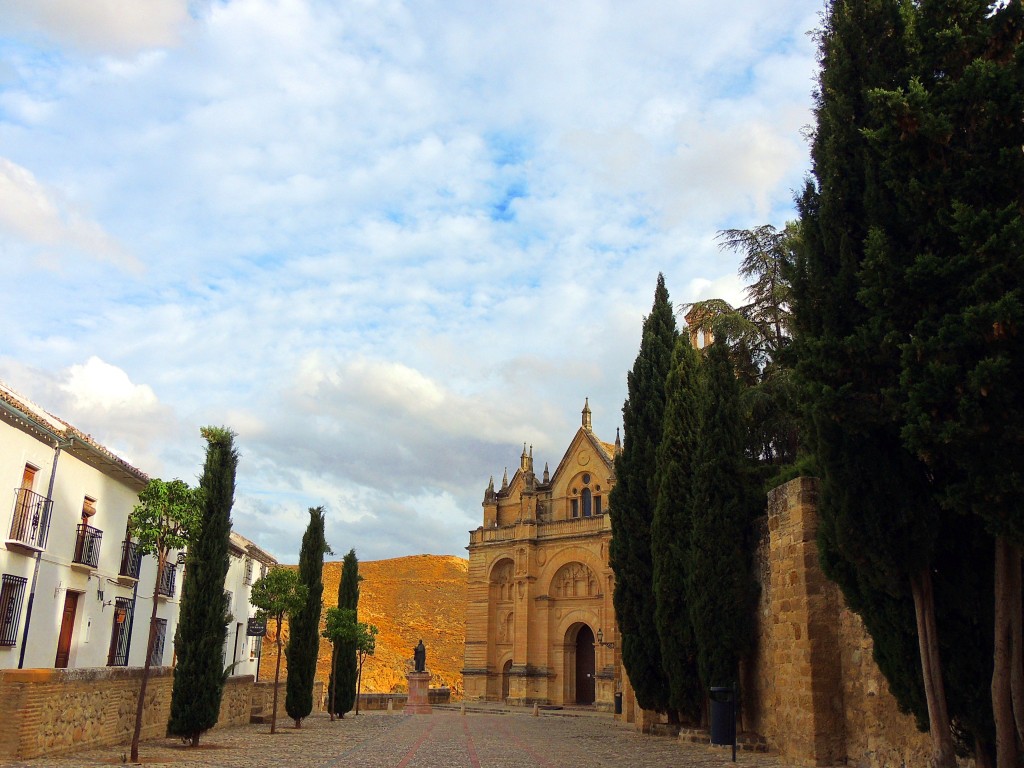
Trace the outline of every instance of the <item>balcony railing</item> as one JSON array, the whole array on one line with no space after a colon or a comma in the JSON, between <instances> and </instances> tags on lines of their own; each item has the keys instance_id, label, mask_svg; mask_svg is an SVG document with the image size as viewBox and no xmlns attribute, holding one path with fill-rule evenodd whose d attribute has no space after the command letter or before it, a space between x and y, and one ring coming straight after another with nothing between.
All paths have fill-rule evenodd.
<instances>
[{"instance_id":1,"label":"balcony railing","mask_svg":"<svg viewBox=\"0 0 1024 768\"><path fill-rule=\"evenodd\" d=\"M142 555L138 550L138 544L129 539L125 539L122 544L122 554L119 572L119 576L138 580L140 572Z\"/></svg>"},{"instance_id":2,"label":"balcony railing","mask_svg":"<svg viewBox=\"0 0 1024 768\"><path fill-rule=\"evenodd\" d=\"M176 564L172 563L165 563L163 570L160 572L157 593L158 595L170 598L174 596L175 592L176 570Z\"/></svg>"},{"instance_id":3,"label":"balcony railing","mask_svg":"<svg viewBox=\"0 0 1024 768\"><path fill-rule=\"evenodd\" d=\"M102 535L102 531L83 523L77 526L77 532L76 545L73 562L94 568L98 566Z\"/></svg>"},{"instance_id":4,"label":"balcony railing","mask_svg":"<svg viewBox=\"0 0 1024 768\"><path fill-rule=\"evenodd\" d=\"M15 492L15 499L9 541L31 548L39 550L45 549L48 533L52 503L50 499L27 489L17 488Z\"/></svg>"}]
</instances>

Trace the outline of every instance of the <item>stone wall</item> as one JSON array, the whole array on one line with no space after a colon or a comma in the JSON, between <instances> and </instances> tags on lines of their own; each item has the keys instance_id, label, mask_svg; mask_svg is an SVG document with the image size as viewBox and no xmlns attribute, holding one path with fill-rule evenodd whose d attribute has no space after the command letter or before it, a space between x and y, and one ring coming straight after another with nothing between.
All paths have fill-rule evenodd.
<instances>
[{"instance_id":1,"label":"stone wall","mask_svg":"<svg viewBox=\"0 0 1024 768\"><path fill-rule=\"evenodd\" d=\"M128 744L133 734L138 693L142 675L141 668L105 668L0 670L0 721L5 725L0 730L0 759L24 759L46 755L57 755L89 747ZM164 737L169 716L173 669L166 667L151 669L147 687L143 721L142 740ZM222 700L218 728L249 723L253 676L240 676L228 679Z\"/></svg>"},{"instance_id":2,"label":"stone wall","mask_svg":"<svg viewBox=\"0 0 1024 768\"><path fill-rule=\"evenodd\" d=\"M872 643L859 618L847 608L837 587L826 579L820 567L816 543L817 517L817 482L812 478L798 478L772 491L755 562L761 587L756 651L743 670L743 729L764 735L771 749L799 764L819 766L841 764L870 768L893 765L927 765L928 737L917 730L913 718L900 712L885 680L872 659Z\"/></svg>"}]
</instances>

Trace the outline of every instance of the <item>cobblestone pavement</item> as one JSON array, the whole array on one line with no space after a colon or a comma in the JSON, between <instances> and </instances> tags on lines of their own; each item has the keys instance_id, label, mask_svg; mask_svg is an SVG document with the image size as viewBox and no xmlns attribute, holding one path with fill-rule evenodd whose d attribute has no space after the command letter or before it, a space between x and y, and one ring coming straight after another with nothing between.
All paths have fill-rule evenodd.
<instances>
[{"instance_id":1,"label":"cobblestone pavement","mask_svg":"<svg viewBox=\"0 0 1024 768\"><path fill-rule=\"evenodd\" d=\"M280 722L276 735L269 734L269 725L252 725L213 731L205 734L198 749L190 749L174 739L150 740L140 746L142 765L163 765L169 768L277 768L287 766L303 768L563 768L655 768L731 766L731 749L678 743L675 739L637 734L632 727L616 722L608 715L572 716L544 713L535 718L528 713L470 712L437 709L430 715L372 712L331 722L326 714L318 713L304 721L302 729L293 729L290 719ZM0 768L96 768L121 764L127 747L108 747L62 756L0 764ZM739 752L736 765L743 767L779 768L785 764L773 755Z\"/></svg>"}]
</instances>

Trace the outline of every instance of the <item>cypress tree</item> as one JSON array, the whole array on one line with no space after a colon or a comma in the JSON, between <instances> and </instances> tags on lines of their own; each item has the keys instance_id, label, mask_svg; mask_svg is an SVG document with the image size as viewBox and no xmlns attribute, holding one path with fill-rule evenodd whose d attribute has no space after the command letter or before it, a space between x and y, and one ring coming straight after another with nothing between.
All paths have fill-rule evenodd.
<instances>
[{"instance_id":1,"label":"cypress tree","mask_svg":"<svg viewBox=\"0 0 1024 768\"><path fill-rule=\"evenodd\" d=\"M346 637L335 643L332 659L332 669L328 689L328 705L334 715L343 718L345 713L351 711L355 703L358 661L357 657L358 649L355 637ZM353 548L344 557L341 577L338 594L338 608L352 610L357 617L359 593L358 561Z\"/></svg>"},{"instance_id":2,"label":"cypress tree","mask_svg":"<svg viewBox=\"0 0 1024 768\"><path fill-rule=\"evenodd\" d=\"M168 732L190 740L192 746L198 746L201 734L216 725L226 675L222 665L229 618L228 601L224 588L229 562L229 543L238 454L234 445L234 433L225 427L205 427L200 432L208 442L204 469L200 481L202 516L200 531L188 548L175 646L176 656Z\"/></svg>"},{"instance_id":3,"label":"cypress tree","mask_svg":"<svg viewBox=\"0 0 1024 768\"><path fill-rule=\"evenodd\" d=\"M623 407L624 447L615 460L616 484L610 493L609 508L612 530L609 559L615 578L613 600L622 641L622 658L640 706L649 710L665 711L669 709L668 685L663 668L659 637L655 628L655 600L652 593L653 569L651 546L651 529L657 492L656 479L656 450L661 441L665 407L665 382L672 363L672 355L678 333L663 275L659 274L651 314L644 319L641 346L632 370L627 377L628 397Z\"/></svg>"},{"instance_id":4,"label":"cypress tree","mask_svg":"<svg viewBox=\"0 0 1024 768\"><path fill-rule=\"evenodd\" d=\"M1018 2L998 4L969 0L955 4L927 2L914 6L915 78L905 87L875 93L875 125L869 133L879 178L894 199L890 216L875 216L862 295L883 328L897 340L901 354L895 396L901 402L904 444L927 464L936 498L948 512L978 516L995 537L989 558L995 563L992 696L1000 768L1017 765L1019 723L1024 722L1024 640L1021 628L1021 546L1024 542L1024 482L1019 469L1024 430L1024 414L1019 393L1024 364L1020 327L1024 319L1024 292L1020 277L1024 262L1024 155L1019 151L1024 141L1024 10ZM979 743L985 741L985 722L970 725Z\"/></svg>"},{"instance_id":5,"label":"cypress tree","mask_svg":"<svg viewBox=\"0 0 1024 768\"><path fill-rule=\"evenodd\" d=\"M690 496L690 533L686 572L686 600L696 643L700 679L708 686L729 686L738 681L738 661L751 647L753 640L753 618L758 590L752 572L752 522L763 506L745 451L746 424L741 408L739 384L724 340L718 339L709 347L700 371L699 406L700 422Z\"/></svg>"},{"instance_id":6,"label":"cypress tree","mask_svg":"<svg viewBox=\"0 0 1024 768\"><path fill-rule=\"evenodd\" d=\"M329 549L325 537L324 507L309 508L310 519L302 540L299 558L299 580L306 588L306 600L304 606L289 619L290 635L286 653L288 672L285 704L287 713L295 722L295 727L300 729L302 720L311 713L313 705L313 691L320 641L319 625L322 608L323 583L322 576L324 556Z\"/></svg>"},{"instance_id":7,"label":"cypress tree","mask_svg":"<svg viewBox=\"0 0 1024 768\"><path fill-rule=\"evenodd\" d=\"M671 369L666 380L666 402L662 438L657 450L657 498L651 530L652 536L653 588L655 602L655 624L660 643L664 675L668 684L669 707L686 722L699 722L704 697L697 667L697 649L686 596L687 557L690 545L691 521L691 488L697 441L699 401L697 396L699 355L686 337L679 337L676 342Z\"/></svg>"}]
</instances>

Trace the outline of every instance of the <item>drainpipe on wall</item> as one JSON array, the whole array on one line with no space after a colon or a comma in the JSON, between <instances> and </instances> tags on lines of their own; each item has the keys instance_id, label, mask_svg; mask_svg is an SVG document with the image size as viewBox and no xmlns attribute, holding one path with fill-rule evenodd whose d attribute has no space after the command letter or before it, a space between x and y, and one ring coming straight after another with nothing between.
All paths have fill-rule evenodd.
<instances>
[{"instance_id":1,"label":"drainpipe on wall","mask_svg":"<svg viewBox=\"0 0 1024 768\"><path fill-rule=\"evenodd\" d=\"M32 581L27 605L25 625L23 633L18 665L18 670L23 668L32 614L34 600L40 567L42 551L36 552ZM53 520L52 510L53 498L53 491L58 460L62 449L71 445L72 441L61 442L59 436L53 435L54 443L54 454L47 492L47 498L51 504L51 514L48 524L52 524Z\"/></svg>"}]
</instances>

